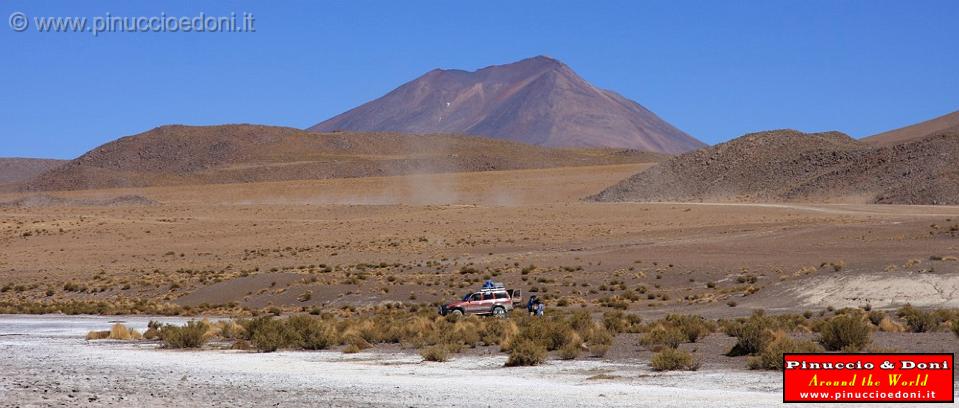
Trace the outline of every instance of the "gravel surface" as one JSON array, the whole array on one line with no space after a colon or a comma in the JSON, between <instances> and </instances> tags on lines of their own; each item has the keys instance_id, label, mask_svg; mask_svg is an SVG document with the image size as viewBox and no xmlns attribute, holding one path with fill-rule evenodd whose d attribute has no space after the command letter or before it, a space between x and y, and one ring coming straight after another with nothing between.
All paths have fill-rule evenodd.
<instances>
[{"instance_id":1,"label":"gravel surface","mask_svg":"<svg viewBox=\"0 0 959 408\"><path fill-rule=\"evenodd\" d=\"M781 397L781 377L778 373L710 370L694 372L653 373L644 361L552 361L539 367L503 368L504 356L465 356L446 363L423 363L419 356L403 353L284 352L265 354L231 351L160 351L150 342L85 341L81 336L89 330L106 328L113 320L124 320L133 327L145 327L147 318L17 316L0 316L0 407L67 406L221 406L225 407L294 406L341 406L348 407L469 406L633 406L670 407L707 406L747 407L780 405Z\"/></svg>"}]
</instances>

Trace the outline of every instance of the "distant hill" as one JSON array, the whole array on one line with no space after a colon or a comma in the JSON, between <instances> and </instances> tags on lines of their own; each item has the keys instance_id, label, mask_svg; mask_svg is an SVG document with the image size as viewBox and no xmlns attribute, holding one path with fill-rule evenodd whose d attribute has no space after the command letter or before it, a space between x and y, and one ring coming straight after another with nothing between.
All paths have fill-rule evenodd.
<instances>
[{"instance_id":1,"label":"distant hill","mask_svg":"<svg viewBox=\"0 0 959 408\"><path fill-rule=\"evenodd\" d=\"M447 133L478 135L511 140L535 145L559 147L606 147L634 149L672 154L686 152L706 145L666 122L644 107L614 92L596 88L581 78L566 65L552 58L540 56L509 64L492 66L472 72L460 70L433 70L377 99L322 122L308 129L312 131L384 131L416 134Z\"/></svg>"},{"instance_id":2,"label":"distant hill","mask_svg":"<svg viewBox=\"0 0 959 408\"><path fill-rule=\"evenodd\" d=\"M897 144L877 146L855 140L839 132L807 134L790 130L778 130L747 135L713 147L674 157L635 175L589 198L598 201L739 201L762 202L793 201L825 201L909 204L959 204L959 140L959 132L947 132Z\"/></svg>"},{"instance_id":3,"label":"distant hill","mask_svg":"<svg viewBox=\"0 0 959 408\"><path fill-rule=\"evenodd\" d=\"M407 135L384 133L320 133L282 127L253 125L185 126L174 125L160 127L137 135L125 137L98 147L59 167L42 174L19 187L24 191L66 190L145 186L319 179L461 171L479 171L659 161L663 155L619 149L554 149L486 138L450 135Z\"/></svg>"},{"instance_id":4,"label":"distant hill","mask_svg":"<svg viewBox=\"0 0 959 408\"><path fill-rule=\"evenodd\" d=\"M927 121L867 137L860 140L869 143L879 145L887 145L910 141L951 130L959 130L959 110Z\"/></svg>"},{"instance_id":5,"label":"distant hill","mask_svg":"<svg viewBox=\"0 0 959 408\"><path fill-rule=\"evenodd\" d=\"M45 159L23 158L0 158L0 185L4 184L19 183L30 179L42 173L52 169L67 162L66 160Z\"/></svg>"}]
</instances>

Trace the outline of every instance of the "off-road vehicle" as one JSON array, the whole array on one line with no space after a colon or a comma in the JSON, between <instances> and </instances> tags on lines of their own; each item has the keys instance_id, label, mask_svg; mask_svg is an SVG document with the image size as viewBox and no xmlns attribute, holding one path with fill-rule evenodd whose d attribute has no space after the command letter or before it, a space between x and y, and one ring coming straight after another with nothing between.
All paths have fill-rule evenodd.
<instances>
[{"instance_id":1,"label":"off-road vehicle","mask_svg":"<svg viewBox=\"0 0 959 408\"><path fill-rule=\"evenodd\" d=\"M483 315L491 315L499 317L504 317L513 310L514 306L522 301L521 291L517 290L507 289L500 283L496 283L489 287L485 287L478 291L466 294L462 300L443 305L439 307L439 313L444 316L449 314L458 315L470 314Z\"/></svg>"}]
</instances>

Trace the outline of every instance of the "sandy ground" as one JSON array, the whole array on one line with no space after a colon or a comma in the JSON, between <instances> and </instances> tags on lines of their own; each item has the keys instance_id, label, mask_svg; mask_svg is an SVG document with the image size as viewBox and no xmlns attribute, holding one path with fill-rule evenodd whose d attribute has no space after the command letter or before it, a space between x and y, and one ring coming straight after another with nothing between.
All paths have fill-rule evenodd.
<instances>
[{"instance_id":1,"label":"sandy ground","mask_svg":"<svg viewBox=\"0 0 959 408\"><path fill-rule=\"evenodd\" d=\"M151 206L2 208L0 212L0 284L0 301L148 299L185 305L228 304L257 308L281 306L293 309L398 301L430 304L457 298L485 277L493 277L517 289L536 290L554 307L563 298L570 306L599 308L602 299L639 292L644 295L629 302L628 311L653 315L681 309L713 316L748 314L759 307L790 311L845 305L895 306L906 302L946 306L959 269L959 207L846 204L624 203L586 203L582 198L641 169L647 165L607 166L289 182L88 191L57 194L73 198L100 199L136 193L160 204ZM888 283L865 291L860 275ZM538 267L526 276L520 273L528 264ZM66 284L78 284L84 290L65 290ZM477 272L463 275L464 268L472 268Z\"/></svg>"},{"instance_id":2,"label":"sandy ground","mask_svg":"<svg viewBox=\"0 0 959 408\"><path fill-rule=\"evenodd\" d=\"M832 277L811 283L807 286L798 286L795 290L805 306L822 307L831 305L837 307L858 307L864 304L880 307L900 306L908 303L918 307L951 308L959 307L959 275L954 274L944 275L921 274L916 273L903 276L893 277L872 274Z\"/></svg>"},{"instance_id":3,"label":"sandy ground","mask_svg":"<svg viewBox=\"0 0 959 408\"><path fill-rule=\"evenodd\" d=\"M5 316L0 318L0 407L81 406L274 406L414 407L427 406L546 406L751 407L781 405L781 374L765 372L706 370L688 373L658 373L650 371L645 361L553 361L538 367L502 368L505 357L460 356L447 363L424 363L417 355L398 353L285 352L262 354L232 351L202 351L196 352L156 350L156 344L82 340L87 330L104 329L113 321L123 321L132 327L145 328L147 319L140 317Z\"/></svg>"}]
</instances>

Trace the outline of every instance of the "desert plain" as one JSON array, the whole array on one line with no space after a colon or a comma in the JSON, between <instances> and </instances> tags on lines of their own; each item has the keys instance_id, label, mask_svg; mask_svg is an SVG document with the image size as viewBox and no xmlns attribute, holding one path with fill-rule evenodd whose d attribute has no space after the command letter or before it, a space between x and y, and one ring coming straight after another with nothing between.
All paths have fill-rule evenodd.
<instances>
[{"instance_id":1,"label":"desert plain","mask_svg":"<svg viewBox=\"0 0 959 408\"><path fill-rule=\"evenodd\" d=\"M547 314L584 310L597 317L608 311L623 311L649 321L671 314L698 314L710 319L744 317L756 312L824 315L848 307L891 311L906 304L931 308L954 308L959 287L959 207L864 204L852 198L832 203L596 203L582 199L653 164L636 164L338 179L4 194L0 201L17 204L0 208L0 302L15 311L15 305L144 302L181 317L285 314L402 304L431 308L460 297L490 278L546 300ZM456 355L447 363L423 362L415 350L383 346L349 356L334 351L267 354L214 351L187 352L155 350L156 345L82 340L84 330L104 330L117 320L143 330L147 317L11 317L0 318L0 342L10 374L0 384L8 406L109 405L131 400L146 406L177 404L212 406L246 406L251 395L281 405L312 405L321 400L335 406L437 406L449 402L450 385L474 397L503 388L511 395L501 401L524 401L536 405L558 403L573 389L582 405L627 406L639 403L668 405L678 394L705 402L724 394L728 407L776 403L781 389L778 377L747 369L745 358L724 355L737 340L717 332L682 347L703 363L695 373L650 371L648 361L654 350L643 345L639 334L620 334L604 356L570 361L551 360L539 367L501 368L506 356L487 346ZM959 346L959 339L951 333L876 332L872 344L885 350L952 352ZM53 325L51 333L30 330L37 325ZM462 379L473 375L479 379L469 387Z\"/></svg>"}]
</instances>

